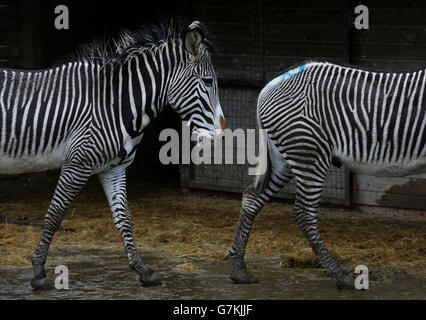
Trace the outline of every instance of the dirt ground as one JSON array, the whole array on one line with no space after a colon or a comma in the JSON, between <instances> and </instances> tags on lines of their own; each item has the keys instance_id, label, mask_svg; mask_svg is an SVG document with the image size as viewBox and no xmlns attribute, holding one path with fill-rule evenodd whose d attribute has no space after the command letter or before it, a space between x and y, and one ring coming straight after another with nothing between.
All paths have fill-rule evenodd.
<instances>
[{"instance_id":1,"label":"dirt ground","mask_svg":"<svg viewBox=\"0 0 426 320\"><path fill-rule=\"evenodd\" d=\"M142 256L150 253L164 256L171 261L166 269L202 277L212 271L210 266L219 263L225 280L231 269L227 255L239 213L240 195L196 191L184 192L174 183L159 183L147 182L142 179L131 179L128 185L129 204L133 219L135 241ZM397 279L414 277L412 283L413 296L426 299L425 281L426 277L426 217L405 217L363 213L353 210L321 206L319 213L321 234L332 254L344 268L352 269L360 263L369 267L371 282L389 283ZM31 257L42 231L43 218L53 192L56 179L48 174L41 187L40 179L17 178L0 184L0 274L11 274L25 272L29 282L31 275ZM296 271L295 277L312 274L334 285L333 280L325 280L310 247L292 218L293 207L291 203L278 201L267 205L257 217L247 248L249 268L261 273L257 277L272 280L272 274L279 280ZM55 236L48 259L56 262L59 257L66 259L68 255L99 250L118 259L122 268L127 268L120 237L114 226L107 203L97 179L93 178L71 207L60 229ZM276 268L275 272L257 269L255 264L264 265L268 261ZM0 288L0 298L7 296Z\"/></svg>"}]
</instances>

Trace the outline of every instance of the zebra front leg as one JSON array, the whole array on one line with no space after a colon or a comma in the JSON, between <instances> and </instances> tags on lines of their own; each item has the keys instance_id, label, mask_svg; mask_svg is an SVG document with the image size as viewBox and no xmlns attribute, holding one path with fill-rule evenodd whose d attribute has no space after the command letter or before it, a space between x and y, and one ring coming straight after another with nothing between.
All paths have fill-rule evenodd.
<instances>
[{"instance_id":1,"label":"zebra front leg","mask_svg":"<svg viewBox=\"0 0 426 320\"><path fill-rule=\"evenodd\" d=\"M233 270L230 277L235 283L245 284L258 283L257 279L246 271L246 265L244 258L247 243L252 227L253 222L257 214L268 200L269 200L267 196L256 191L254 185L250 185L243 193L242 202L239 219L237 225L236 231L233 238L229 254L233 265Z\"/></svg>"},{"instance_id":2,"label":"zebra front leg","mask_svg":"<svg viewBox=\"0 0 426 320\"><path fill-rule=\"evenodd\" d=\"M151 286L161 284L157 277L156 273L150 268L145 265L137 252L135 243L133 238L132 223L127 201L126 188L126 170L122 167L116 167L98 175L101 182L108 200L112 213L115 225L121 235L130 268L137 272L140 276L140 282L145 286Z\"/></svg>"},{"instance_id":3,"label":"zebra front leg","mask_svg":"<svg viewBox=\"0 0 426 320\"><path fill-rule=\"evenodd\" d=\"M49 289L50 285L47 278L45 270L45 263L47 258L48 250L54 235L60 226L61 223L70 204L86 183L91 173L90 169L80 165L69 163L62 168L59 180L55 190L54 195L46 215L43 233L33 256L32 261L35 275L31 282L32 287L35 289Z\"/></svg>"},{"instance_id":4,"label":"zebra front leg","mask_svg":"<svg viewBox=\"0 0 426 320\"><path fill-rule=\"evenodd\" d=\"M310 244L320 263L326 274L337 279L337 286L339 289L346 288L352 288L354 284L352 273L340 268L338 264L330 254L327 247L321 237L318 230L318 222L317 209L319 205L325 177L318 177L311 179L301 178L300 175L297 179L297 185L296 198L294 212L294 218L296 222L301 229L304 235Z\"/></svg>"}]
</instances>

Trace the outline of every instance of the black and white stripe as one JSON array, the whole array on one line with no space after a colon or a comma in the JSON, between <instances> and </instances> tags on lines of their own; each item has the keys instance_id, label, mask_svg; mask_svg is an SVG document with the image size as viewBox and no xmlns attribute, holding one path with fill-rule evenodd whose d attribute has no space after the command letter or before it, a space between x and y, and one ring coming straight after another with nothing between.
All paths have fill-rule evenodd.
<instances>
[{"instance_id":1,"label":"black and white stripe","mask_svg":"<svg viewBox=\"0 0 426 320\"><path fill-rule=\"evenodd\" d=\"M45 227L41 239L33 257L35 277L32 282L33 287L38 288L45 286L46 276L44 267L49 246L55 232L59 227L70 204L92 174L98 174L110 204L115 224L121 234L131 268L138 272L142 283L146 285L158 283L154 272L144 265L136 251L127 203L125 181L126 169L132 162L146 126L169 104L183 119L190 122L193 133L211 138L223 129L223 116L219 102L216 77L210 56L211 43L206 39L206 28L200 22L194 22L187 28L172 23L152 25L140 31L122 33L118 40L88 47L75 59L47 70L25 71L0 69L0 173L5 174L40 171L58 168L62 169L57 187L45 219Z\"/></svg>"},{"instance_id":2,"label":"black and white stripe","mask_svg":"<svg viewBox=\"0 0 426 320\"><path fill-rule=\"evenodd\" d=\"M234 281L244 283L256 281L245 271L244 252L254 218L266 202L294 177L296 182L296 195L294 217L313 249L326 273L337 278L339 285L352 285L350 273L340 268L330 255L318 232L317 210L327 172L331 164L339 165L344 164L354 171L381 176L401 176L426 172L426 68L410 72L380 72L322 62L309 62L292 68L270 82L262 91L258 100L259 126L267 131L267 173L258 176L255 183L244 192L240 218L230 251L234 267L231 277Z\"/></svg>"}]
</instances>

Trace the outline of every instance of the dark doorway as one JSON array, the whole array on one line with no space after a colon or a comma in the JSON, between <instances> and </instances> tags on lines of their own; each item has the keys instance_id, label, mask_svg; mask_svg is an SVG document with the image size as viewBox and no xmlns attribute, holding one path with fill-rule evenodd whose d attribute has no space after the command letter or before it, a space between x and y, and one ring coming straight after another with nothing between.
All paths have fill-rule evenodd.
<instances>
[{"instance_id":1,"label":"dark doorway","mask_svg":"<svg viewBox=\"0 0 426 320\"><path fill-rule=\"evenodd\" d=\"M41 58L39 64L34 67L38 69L47 68L77 51L78 47L95 39L102 39L115 36L122 29L136 29L145 23L152 22L159 16L176 16L183 20L187 20L188 15L186 1L175 1L163 0L152 2L121 0L118 4L101 1L39 0L41 17L40 44ZM159 133L166 128L172 128L178 130L180 123L180 119L170 107L166 107L162 114L150 124L146 130L141 144L137 152L136 160L129 169L128 177L165 182L171 182L177 185L179 181L179 165L172 165L166 166L161 164L158 157L159 151L163 143L158 142ZM69 10L69 30L57 30L54 26L55 15L54 11L57 5L66 5Z\"/></svg>"}]
</instances>

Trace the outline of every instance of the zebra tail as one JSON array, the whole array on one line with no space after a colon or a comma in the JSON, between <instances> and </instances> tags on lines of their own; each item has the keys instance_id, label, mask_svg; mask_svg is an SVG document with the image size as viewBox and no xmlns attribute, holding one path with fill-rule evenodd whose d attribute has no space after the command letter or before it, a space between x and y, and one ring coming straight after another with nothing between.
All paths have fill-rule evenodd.
<instances>
[{"instance_id":1,"label":"zebra tail","mask_svg":"<svg viewBox=\"0 0 426 320\"><path fill-rule=\"evenodd\" d=\"M257 117L259 132L259 160L256 171L256 176L254 184L255 190L260 193L265 190L270 177L271 171L271 162L269 153L270 145L270 140L263 126L262 122L260 118L259 113L257 113Z\"/></svg>"}]
</instances>

